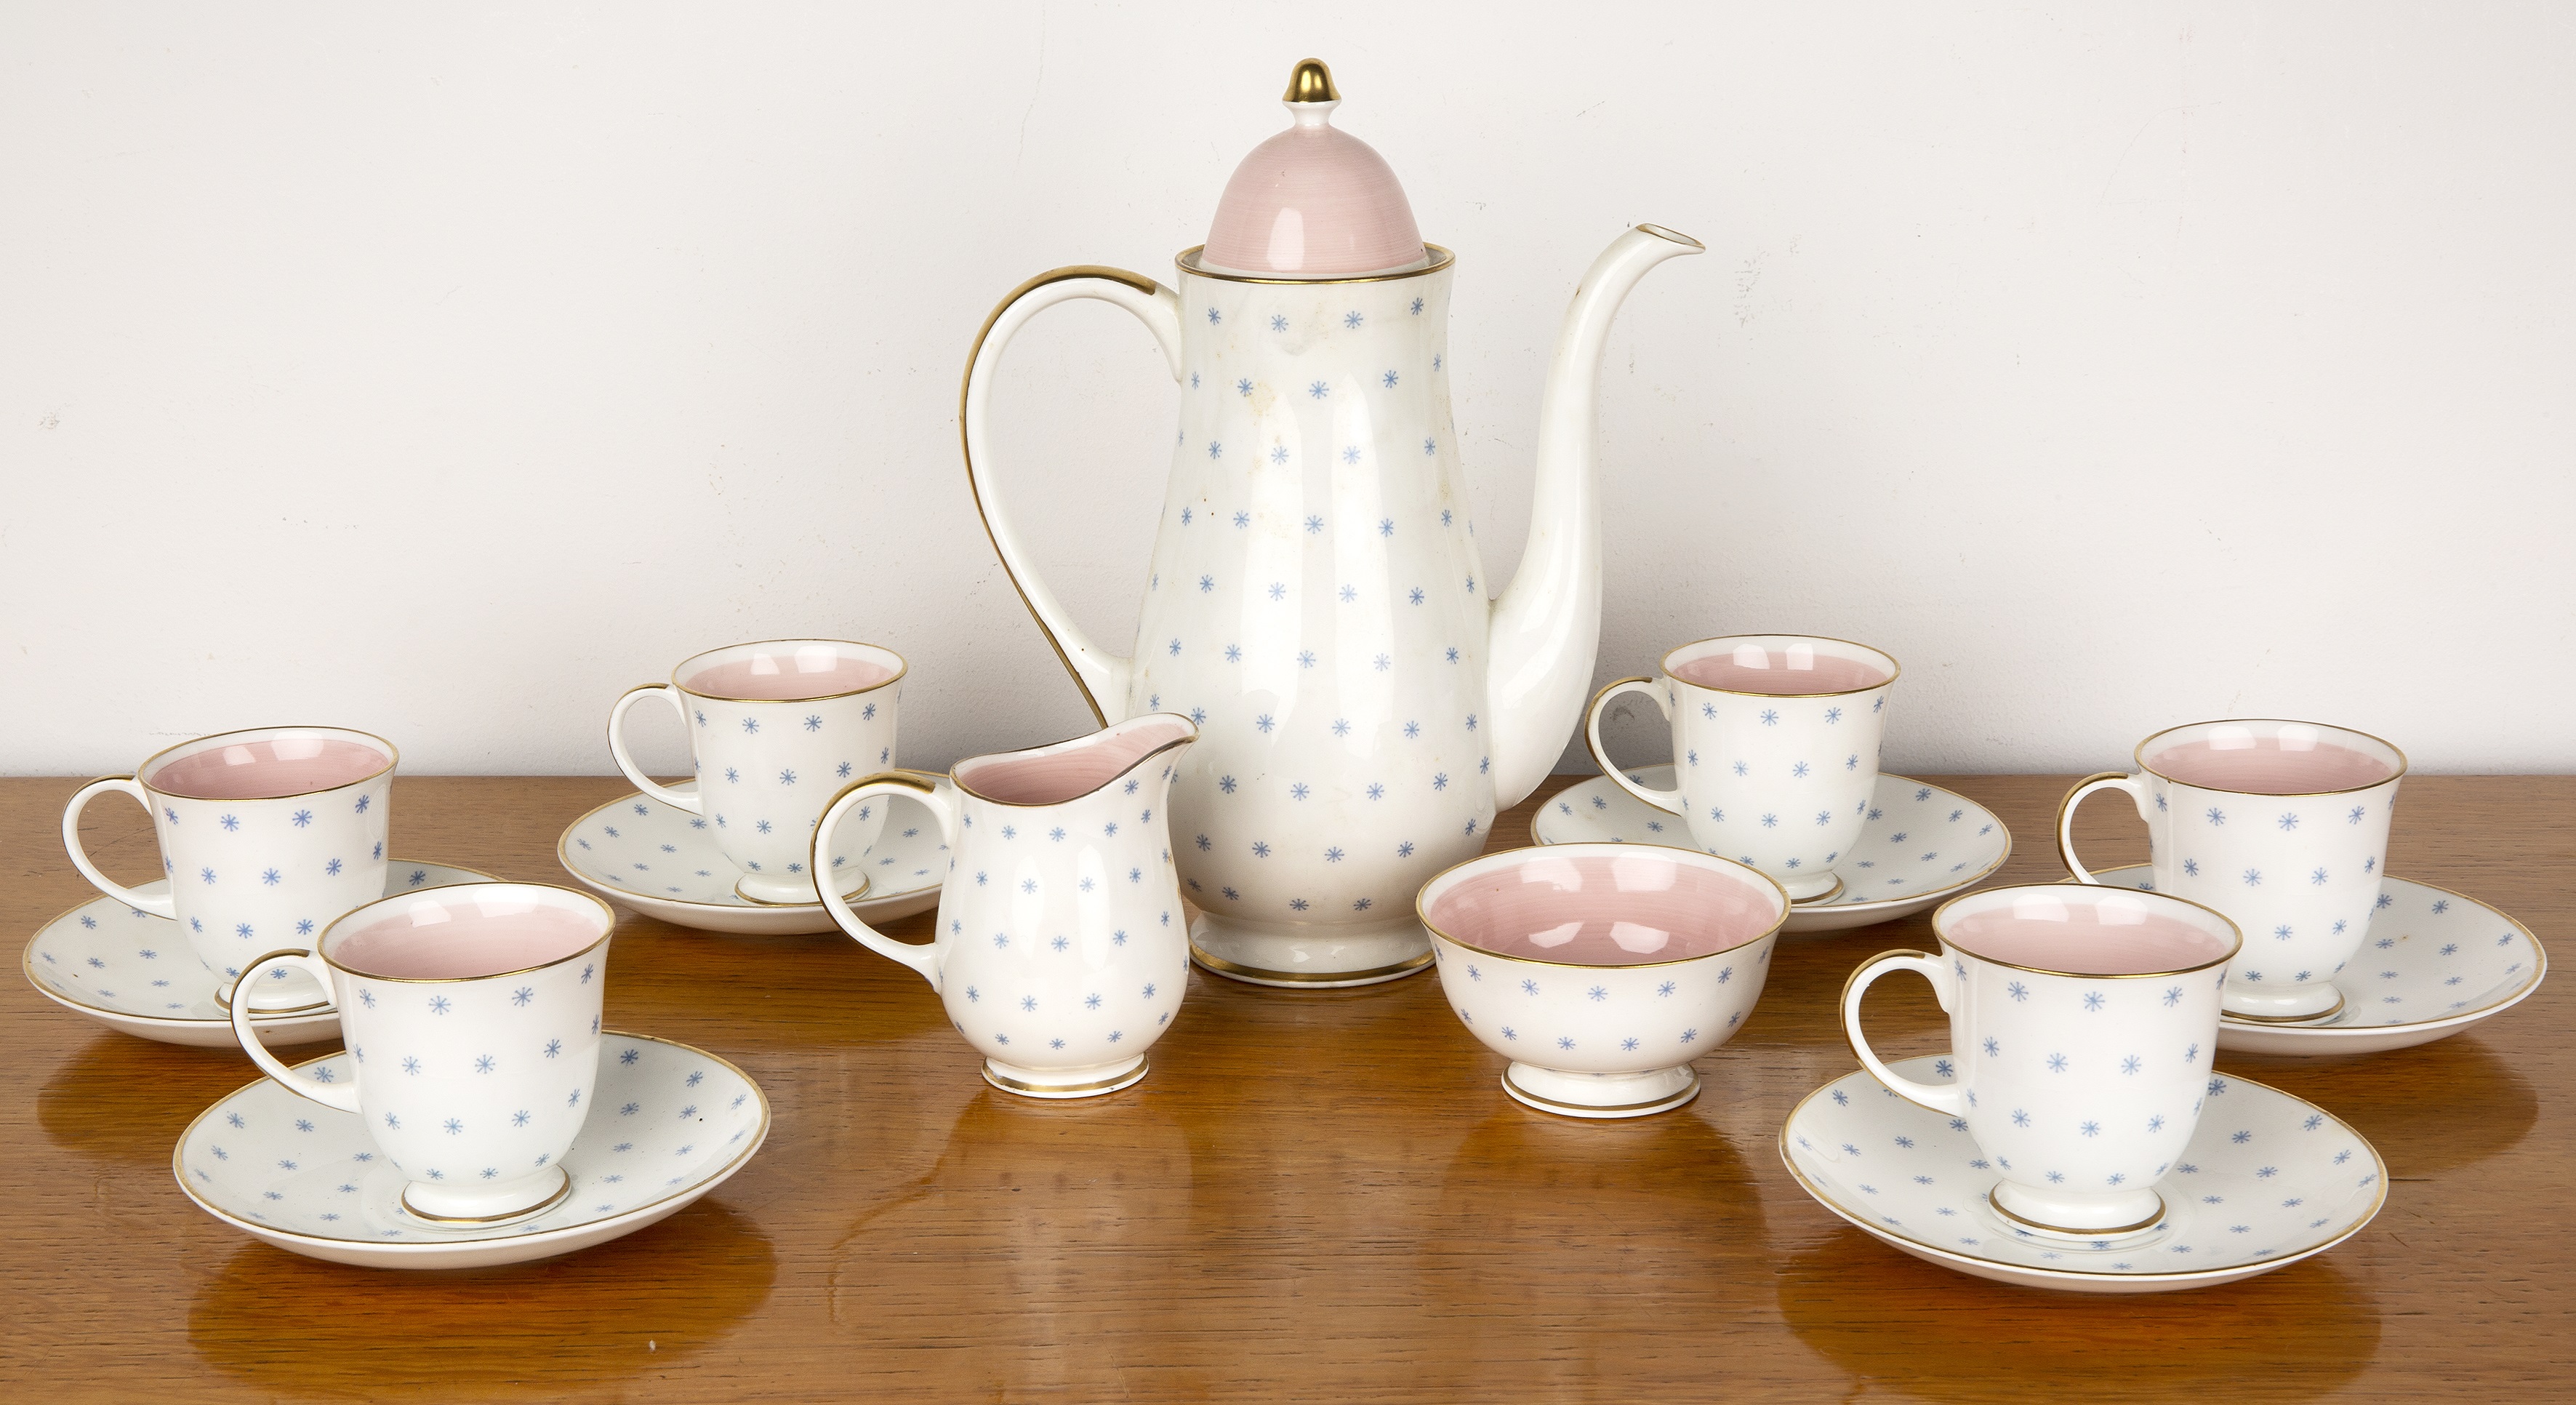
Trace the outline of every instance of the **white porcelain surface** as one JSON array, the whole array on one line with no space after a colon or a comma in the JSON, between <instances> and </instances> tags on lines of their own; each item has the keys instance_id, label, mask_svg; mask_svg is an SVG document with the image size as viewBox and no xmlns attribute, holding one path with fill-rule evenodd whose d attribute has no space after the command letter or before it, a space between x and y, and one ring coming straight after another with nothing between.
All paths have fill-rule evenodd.
<instances>
[{"instance_id":1,"label":"white porcelain surface","mask_svg":"<svg viewBox=\"0 0 2576 1405\"><path fill-rule=\"evenodd\" d=\"M785 640L729 646L694 656L675 669L672 682L631 689L613 706L607 726L611 752L622 772L646 796L713 821L712 845L732 867L740 894L757 901L803 905L817 902L810 862L813 825L833 793L852 780L892 767L904 666L901 657L879 647L845 641ZM765 649L784 652L800 647L836 649L840 657L877 663L889 676L858 691L822 698L779 700L722 699L689 689L696 672ZM644 773L626 752L621 725L628 709L651 696L672 706L689 730L696 787L665 787ZM873 843L883 816L849 825L836 860L862 852Z\"/></svg>"},{"instance_id":2,"label":"white porcelain surface","mask_svg":"<svg viewBox=\"0 0 2576 1405\"><path fill-rule=\"evenodd\" d=\"M596 1072L613 911L592 895L544 885L493 882L401 894L355 910L326 929L313 952L282 954L276 959L305 969L333 991L353 1068L322 1065L293 1071L248 1038L237 1010L234 1034L262 1070L317 1106L357 1114L381 1153L410 1179L402 1195L408 1208L431 1217L489 1219L523 1213L553 1201L566 1187L559 1160L588 1115ZM408 979L354 972L335 958L349 934L393 923L421 925L542 908L574 913L596 931L579 951L528 969L464 978Z\"/></svg>"},{"instance_id":3,"label":"white porcelain surface","mask_svg":"<svg viewBox=\"0 0 2576 1405\"><path fill-rule=\"evenodd\" d=\"M1112 1093L1144 1076L1147 1053L1178 1012L1188 980L1187 942L1168 823L1167 795L1195 731L1181 717L1150 713L1087 736L1027 751L959 762L953 787L943 792L920 781L867 783L847 788L826 810L815 837L829 844L845 816L903 795L930 812L953 851L931 944L898 943L878 933L836 897L825 902L844 930L872 951L908 966L928 980L960 1034L984 1057L986 1081L1006 1091L1045 1099ZM1008 803L974 792L976 768L1024 759L1037 765L1077 768L1086 755L1113 753L1132 758L1075 798L1056 803Z\"/></svg>"},{"instance_id":4,"label":"white porcelain surface","mask_svg":"<svg viewBox=\"0 0 2576 1405\"><path fill-rule=\"evenodd\" d=\"M1902 1252L1992 1281L2077 1292L2119 1294L2199 1288L2251 1277L2330 1249L2368 1224L2385 1200L2387 1170L2373 1147L2351 1126L2299 1098L2229 1074L2207 1078L2207 1109L2168 1180L2167 1216L2149 1230L2122 1239L2073 1244L2045 1241L2018 1231L1995 1214L1987 1198L1998 1174L1960 1120L1915 1106L1863 1071L1845 1075L1808 1096L1788 1117L1779 1136L1782 1158L1803 1189L1835 1214ZM1949 1057L1905 1059L1892 1067L1903 1076L1926 1084L1951 1081Z\"/></svg>"},{"instance_id":5,"label":"white porcelain surface","mask_svg":"<svg viewBox=\"0 0 2576 1405\"><path fill-rule=\"evenodd\" d=\"M2453 891L2394 877L2382 877L2381 891L2358 955L2335 980L2346 1001L2336 1014L2313 1024L2258 1023L2221 1016L2218 1048L2233 1052L2302 1056L2372 1053L2428 1043L2465 1030L2518 1004L2538 988L2547 970L2546 952L2528 927L2503 912ZM2140 865L2098 871L2104 884L2154 891L2153 869Z\"/></svg>"},{"instance_id":6,"label":"white porcelain surface","mask_svg":"<svg viewBox=\"0 0 2576 1405\"><path fill-rule=\"evenodd\" d=\"M462 1229L429 1224L401 1208L405 1176L382 1155L356 1115L316 1106L265 1078L228 1095L194 1121L174 1149L174 1174L192 1199L215 1217L281 1249L332 1262L391 1268L482 1268L557 1256L636 1231L687 1206L733 1174L758 1150L770 1125L769 1107L757 1086L734 1065L689 1045L609 1031L589 1119L560 1161L573 1191L561 1204L532 1219L505 1225ZM296 1067L304 1078L326 1070L343 1084L357 1071L354 1056L344 1051Z\"/></svg>"},{"instance_id":7,"label":"white porcelain surface","mask_svg":"<svg viewBox=\"0 0 2576 1405\"><path fill-rule=\"evenodd\" d=\"M245 962L279 946L307 944L330 920L385 893L390 792L397 754L391 744L365 733L322 727L270 727L213 735L169 748L146 761L135 777L106 778L81 788L66 805L62 835L75 867L112 900L177 922L187 949L227 988ZM202 799L168 793L151 785L154 774L178 761L229 746L296 738L352 742L380 751L386 759L381 772L347 784L276 799ZM158 888L128 889L107 879L83 853L76 833L81 812L92 798L112 790L130 795L149 810L167 882ZM299 972L256 982L250 1002L258 1009L293 1009L325 1001L328 994Z\"/></svg>"},{"instance_id":8,"label":"white porcelain surface","mask_svg":"<svg viewBox=\"0 0 2576 1405\"><path fill-rule=\"evenodd\" d=\"M1954 792L1901 776L1880 774L1858 838L1843 853L1834 870L1843 887L1829 897L1794 906L1782 931L1788 933L1838 931L1888 921L1930 908L1992 875L2011 854L2011 836L1999 818L1980 804ZM1544 804L1533 818L1533 841L1543 845L1598 842L1687 843L1679 819L1644 803L1603 775L1567 788ZM1626 778L1648 789L1671 789L1673 766L1624 768Z\"/></svg>"},{"instance_id":9,"label":"white porcelain surface","mask_svg":"<svg viewBox=\"0 0 2576 1405\"><path fill-rule=\"evenodd\" d=\"M1536 435L1537 483L1518 579L1497 601L1470 526L1448 391L1447 327L1454 263L1443 250L1424 271L1370 280L1264 283L1207 275L1186 254L1174 288L1132 274L1041 280L1003 304L977 348L965 393L965 432L972 485L1002 561L1102 718L1182 712L1202 728L1171 799L1182 879L1202 914L1191 934L1206 966L1230 977L1274 984L1357 984L1403 976L1431 959L1409 899L1429 876L1479 851L1495 813L1529 793L1550 771L1587 693L1599 635L1601 548L1593 456L1595 382L1607 327L1624 297L1652 265L1700 246L1671 232L1639 227L1618 239L1587 273L1563 325ZM1080 297L1114 302L1147 323L1180 385L1180 422L1132 658L1114 656L1077 627L1036 572L999 491L989 423L993 377L1007 342L1040 309Z\"/></svg>"},{"instance_id":10,"label":"white porcelain surface","mask_svg":"<svg viewBox=\"0 0 2576 1405\"><path fill-rule=\"evenodd\" d=\"M2212 1066L2225 956L2236 951L2237 934L2224 917L2155 895L2069 885L1997 888L1955 900L1934 917L1940 952L1883 952L1853 971L1840 1001L1844 1030L1863 1065L1901 1095L1962 1121L1999 1170L1995 1198L2023 1223L2044 1233L2105 1231L2140 1224L2162 1213L2157 1187L2179 1160L2203 1109L2202 1086ZM2211 960L2157 975L2082 975L2040 971L1977 955L1950 940L1949 927L1969 914L2021 914L2061 905L2082 904L2145 919L2170 919L2210 933ZM1889 1072L1871 1048L1859 1021L1863 995L1875 978L1906 970L1928 979L1948 1019L1957 1079L1936 1087L1909 1083Z\"/></svg>"},{"instance_id":11,"label":"white porcelain surface","mask_svg":"<svg viewBox=\"0 0 2576 1405\"><path fill-rule=\"evenodd\" d=\"M557 858L568 874L583 886L660 920L699 930L750 935L783 935L833 931L834 923L819 901L796 904L756 903L735 890L736 872L713 845L710 820L634 792L580 815L558 837ZM864 871L870 886L852 905L867 922L892 921L934 906L950 853L933 817L905 796L896 795L874 844L853 851L850 838L837 835L833 863L841 871ZM949 784L944 773L909 772L944 789Z\"/></svg>"},{"instance_id":12,"label":"white porcelain surface","mask_svg":"<svg viewBox=\"0 0 2576 1405\"><path fill-rule=\"evenodd\" d=\"M1872 648L1838 640L1792 635L1749 635L1687 644L1667 654L1659 677L1621 680L1601 689L1588 707L1583 728L1590 751L1612 782L1645 804L1682 818L1688 841L1704 851L1749 865L1780 882L1794 901L1817 900L1838 890L1837 866L1858 839L1874 792L1888 705L1897 671L1894 660ZM1672 675L1676 665L1723 655L1738 643L1779 651L1800 649L1883 668L1884 680L1872 686L1810 695L1771 695L1704 687ZM1601 714L1610 702L1629 691L1649 697L1669 721L1675 789L1655 790L1636 784L1610 765L1598 733Z\"/></svg>"},{"instance_id":13,"label":"white porcelain surface","mask_svg":"<svg viewBox=\"0 0 2576 1405\"><path fill-rule=\"evenodd\" d=\"M2379 897L2391 814L2403 771L2403 757L2374 737L2316 724L2250 719L2171 728L2140 743L2141 770L2126 776L2105 775L2078 784L2062 802L2058 819L2060 854L2079 881L2089 878L2073 850L2071 828L2076 808L2087 794L2111 788L2127 793L2148 830L2157 891L2207 905L2229 916L2244 931L2245 949L2229 973L2225 1007L2231 1014L2279 1017L2327 1014L2340 994L2336 979L2356 954ZM2323 794L2279 795L2212 789L2177 781L2143 768L2143 759L2158 749L2229 729L2262 738L2301 729L2330 743L2385 749L2395 758L2396 774L2372 786Z\"/></svg>"},{"instance_id":14,"label":"white porcelain surface","mask_svg":"<svg viewBox=\"0 0 2576 1405\"><path fill-rule=\"evenodd\" d=\"M1490 855L1436 877L1419 899L1431 935L1444 996L1461 1022L1485 1046L1512 1062L1501 1080L1507 1095L1539 1110L1577 1118L1627 1118L1665 1111L1691 1101L1701 1083L1690 1062L1727 1042L1753 1010L1764 987L1785 899L1774 885L1732 863L1684 850L1596 844L1551 850L1523 849ZM1729 948L1685 958L1634 964L1571 963L1501 954L1479 946L1486 933L1443 930L1433 905L1443 892L1479 872L1527 870L1534 860L1565 855L1617 857L1646 872L1624 873L1622 886L1669 890L1671 866L1689 864L1741 874L1770 915L1749 939ZM1620 894L1580 886L1562 889L1568 899L1536 922L1570 915L1596 925L1620 920Z\"/></svg>"},{"instance_id":15,"label":"white porcelain surface","mask_svg":"<svg viewBox=\"0 0 2576 1405\"><path fill-rule=\"evenodd\" d=\"M185 947L173 919L156 915L111 898L98 898L74 908L42 926L24 949L21 969L39 993L67 1008L118 1031L158 1042L201 1047L237 1047L224 1008L216 1001L217 980ZM252 1013L262 1043L278 1047L336 1038L341 1030L337 1010L328 1006L298 1013ZM491 876L474 870L397 858L390 864L380 896L465 882L490 881ZM274 967L256 974L265 981L282 981ZM159 880L142 888L147 893L165 885Z\"/></svg>"}]
</instances>

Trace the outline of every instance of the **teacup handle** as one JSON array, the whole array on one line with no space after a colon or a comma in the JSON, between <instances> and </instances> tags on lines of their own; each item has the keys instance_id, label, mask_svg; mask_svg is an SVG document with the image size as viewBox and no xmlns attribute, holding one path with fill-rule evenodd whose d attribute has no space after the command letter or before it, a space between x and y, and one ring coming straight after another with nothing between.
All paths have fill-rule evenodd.
<instances>
[{"instance_id":1,"label":"teacup handle","mask_svg":"<svg viewBox=\"0 0 2576 1405\"><path fill-rule=\"evenodd\" d=\"M62 820L62 838L76 869L100 891L138 910L166 918L175 918L175 902L169 891L153 896L112 882L94 865L83 849L78 832L80 816L91 799L112 791L133 795L145 808L149 816L153 803L149 794L132 775L97 779L81 788L68 802Z\"/></svg>"},{"instance_id":2,"label":"teacup handle","mask_svg":"<svg viewBox=\"0 0 2576 1405\"><path fill-rule=\"evenodd\" d=\"M1864 1067L1886 1087L1916 1104L1956 1117L1965 1115L1963 1091L1957 1087L1924 1084L1896 1076L1870 1048L1860 1028L1860 1006L1865 991L1878 977L1900 969L1917 971L1929 981L1944 1012L1952 1009L1957 988L1953 972L1941 958L1920 951L1899 949L1881 953L1857 968L1848 979L1842 998L1842 1019L1848 1041Z\"/></svg>"},{"instance_id":3,"label":"teacup handle","mask_svg":"<svg viewBox=\"0 0 2576 1405\"><path fill-rule=\"evenodd\" d=\"M622 738L622 724L628 710L645 697L657 694L663 696L680 716L685 728L689 720L687 704L677 688L668 684L641 685L625 693L613 707L607 729L609 746L614 759L624 775L646 795L692 814L703 814L701 797L695 793L678 791L659 784L648 777L628 754Z\"/></svg>"},{"instance_id":4,"label":"teacup handle","mask_svg":"<svg viewBox=\"0 0 2576 1405\"><path fill-rule=\"evenodd\" d=\"M353 1113L360 1111L356 1081L343 1085L330 1080L329 1069L313 1069L309 1078L301 1079L261 1043L251 1024L253 1013L249 999L237 998L230 1004L230 1023L237 1042L264 1074L299 1096L337 1110ZM327 993L332 989L331 969L309 949L281 949L267 953L241 968L251 973L275 963L295 966L309 973Z\"/></svg>"},{"instance_id":5,"label":"teacup handle","mask_svg":"<svg viewBox=\"0 0 2576 1405\"><path fill-rule=\"evenodd\" d=\"M809 872L826 874L836 826L854 807L870 797L907 796L931 811L951 852L958 844L958 813L953 801L929 779L904 771L884 771L865 777L843 789L824 810L814 829ZM898 942L882 934L858 917L845 898L829 882L817 884L825 908L844 931L872 951L915 970L937 990L941 990L945 938L939 934L928 944Z\"/></svg>"},{"instance_id":6,"label":"teacup handle","mask_svg":"<svg viewBox=\"0 0 2576 1405\"><path fill-rule=\"evenodd\" d=\"M1614 681L1595 695L1585 715L1585 739L1591 756L1609 779L1631 795L1660 810L1677 815L1683 814L1679 790L1657 791L1632 781L1608 757L1600 733L1600 719L1609 702L1622 693L1635 692L1650 698L1670 722L1671 701L1666 690L1656 678L1633 676Z\"/></svg>"},{"instance_id":7,"label":"teacup handle","mask_svg":"<svg viewBox=\"0 0 2576 1405\"><path fill-rule=\"evenodd\" d=\"M2062 863L2076 880L2082 884L2100 886L2100 880L2080 863L2073 848L2072 825L2075 811L2085 797L2099 790L2116 788L2128 792L2143 819L2146 813L2147 797L2141 778L2118 772L2105 772L2087 777L2075 785L2059 803L2056 820L2058 848Z\"/></svg>"}]
</instances>

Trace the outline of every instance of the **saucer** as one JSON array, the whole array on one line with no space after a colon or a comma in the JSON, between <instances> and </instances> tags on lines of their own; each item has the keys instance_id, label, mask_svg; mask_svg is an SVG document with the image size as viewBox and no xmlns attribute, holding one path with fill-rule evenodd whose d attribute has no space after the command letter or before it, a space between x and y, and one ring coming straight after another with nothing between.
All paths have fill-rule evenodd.
<instances>
[{"instance_id":1,"label":"saucer","mask_svg":"<svg viewBox=\"0 0 2576 1405\"><path fill-rule=\"evenodd\" d=\"M700 930L749 935L785 935L836 931L834 920L819 903L771 904L745 899L733 889L739 873L715 846L704 818L633 792L576 818L557 841L559 863L583 886L663 921ZM864 867L871 881L867 892L850 903L860 919L878 925L934 907L950 860L936 823L909 799L891 799L904 814L890 813L877 845L849 863ZM914 771L945 789L949 784L946 774Z\"/></svg>"},{"instance_id":2,"label":"saucer","mask_svg":"<svg viewBox=\"0 0 2576 1405\"><path fill-rule=\"evenodd\" d=\"M121 1032L158 1042L203 1047L237 1048L226 1011L215 1001L218 984L189 947L173 919L142 912L114 898L98 897L58 916L40 928L23 952L22 968L30 984L49 999ZM252 1017L264 1045L275 1047L337 1038L340 1028L337 1012L327 1006ZM461 867L396 859L388 866L385 895L464 882L492 881L492 875ZM156 880L135 890L148 895L166 890L166 880Z\"/></svg>"},{"instance_id":3,"label":"saucer","mask_svg":"<svg viewBox=\"0 0 2576 1405\"><path fill-rule=\"evenodd\" d=\"M2301 1099L2233 1075L2215 1075L2183 1160L2157 1187L2167 1205L2166 1217L2146 1231L2084 1245L2041 1240L2008 1225L1987 1202L1997 1177L1962 1122L1905 1100L1858 1070L1813 1092L1790 1114L1779 1136L1782 1158L1802 1188L1832 1212L1902 1252L1981 1278L2017 1285L2104 1294L2160 1292L2211 1286L2255 1276L2332 1248L2367 1224L2385 1201L2387 1168L2358 1131ZM1929 1083L1949 1083L1947 1057L1927 1056L1892 1063L1898 1075Z\"/></svg>"},{"instance_id":4,"label":"saucer","mask_svg":"<svg viewBox=\"0 0 2576 1405\"><path fill-rule=\"evenodd\" d=\"M558 1256L631 1233L680 1210L733 1175L760 1147L770 1126L770 1108L758 1085L727 1061L686 1044L611 1031L603 1036L592 1114L562 1161L572 1192L562 1203L535 1217L497 1226L449 1229L414 1216L400 1205L405 1178L376 1148L357 1116L305 1100L267 1077L235 1091L196 1118L174 1151L174 1173L191 1198L216 1218L279 1248L314 1258L362 1266L419 1269L486 1267ZM296 1066L352 1077L355 1068L344 1051Z\"/></svg>"},{"instance_id":5,"label":"saucer","mask_svg":"<svg viewBox=\"0 0 2576 1405\"><path fill-rule=\"evenodd\" d=\"M1843 885L1830 896L1794 906L1782 930L1787 933L1838 931L1888 921L1931 908L1993 874L2009 856L2012 837L1997 816L1978 803L1944 789L1901 776L1883 773L1877 780L1862 834L1833 870ZM1642 842L1693 848L1684 819L1644 804L1603 776L1565 789L1544 804L1533 822L1533 840L1541 845L1583 842ZM1659 790L1673 785L1673 767L1662 764L1623 772L1631 781Z\"/></svg>"},{"instance_id":6,"label":"saucer","mask_svg":"<svg viewBox=\"0 0 2576 1405\"><path fill-rule=\"evenodd\" d=\"M2334 981L2344 997L2342 1008L2325 1019L2305 1024L2256 1023L2222 1016L2217 1045L2221 1051L2298 1056L2359 1054L2411 1047L2457 1034L2515 1005L2536 990L2547 970L2547 955L2532 932L2516 919L2466 896L2431 885L2387 877L2363 945ZM2137 865L2099 871L2105 883L2152 891L2151 868Z\"/></svg>"}]
</instances>

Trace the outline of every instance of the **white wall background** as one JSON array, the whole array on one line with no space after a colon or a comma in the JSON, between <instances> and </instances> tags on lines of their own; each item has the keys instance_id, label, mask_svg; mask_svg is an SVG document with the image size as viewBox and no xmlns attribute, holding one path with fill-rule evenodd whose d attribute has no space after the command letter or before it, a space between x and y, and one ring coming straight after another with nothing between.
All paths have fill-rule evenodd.
<instances>
[{"instance_id":1,"label":"white wall background","mask_svg":"<svg viewBox=\"0 0 2576 1405\"><path fill-rule=\"evenodd\" d=\"M1886 6L1473 4L770 6L75 6L8 0L0 31L0 771L108 772L184 735L276 721L337 721L394 736L413 772L606 771L600 720L617 692L714 643L807 632L867 638L908 655L904 759L923 765L1082 731L1089 717L995 563L971 507L955 444L956 385L972 333L1005 290L1045 267L1098 260L1157 274L1199 240L1233 163L1285 120L1274 99L1298 56L1327 57L1347 97L1338 120L1392 160L1430 237L1460 251L1453 383L1485 552L1498 575L1518 559L1539 375L1574 278L1625 222L1667 223L1711 246L1650 276L1615 333L1602 401L1612 553L1601 677L1646 669L1665 646L1716 632L1794 628L1873 641L1906 663L1887 760L1895 770L2092 770L2161 724L2228 714L2313 716L2395 738L2427 769L2571 769L2576 456L2576 18L2558 5ZM1004 393L1005 471L1068 600L1103 638L1130 633L1174 394L1142 329L1104 306L1054 312L1015 346ZM682 770L677 725L654 719L661 763ZM1661 754L1637 723L1622 754Z\"/></svg>"}]
</instances>

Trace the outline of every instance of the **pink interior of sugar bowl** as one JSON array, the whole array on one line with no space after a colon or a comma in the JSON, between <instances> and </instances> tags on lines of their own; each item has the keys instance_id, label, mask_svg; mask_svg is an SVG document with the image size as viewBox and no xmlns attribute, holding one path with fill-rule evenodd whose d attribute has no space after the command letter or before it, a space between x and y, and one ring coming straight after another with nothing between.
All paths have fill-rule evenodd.
<instances>
[{"instance_id":1,"label":"pink interior of sugar bowl","mask_svg":"<svg viewBox=\"0 0 2576 1405\"><path fill-rule=\"evenodd\" d=\"M1422 903L1427 924L1449 940L1500 956L1574 965L1613 966L1658 963L1715 955L1745 945L1776 929L1786 915L1786 899L1779 887L1750 870L1688 852L1633 846L1597 846L1602 852L1562 852L1567 846L1518 851L1479 861L1435 882Z\"/></svg>"},{"instance_id":2,"label":"pink interior of sugar bowl","mask_svg":"<svg viewBox=\"0 0 2576 1405\"><path fill-rule=\"evenodd\" d=\"M957 764L952 777L961 789L980 798L1015 805L1049 805L1067 802L1091 793L1133 767L1139 760L1167 746L1196 737L1196 728L1183 717L1155 713L1079 739L1033 750L974 758Z\"/></svg>"},{"instance_id":3,"label":"pink interior of sugar bowl","mask_svg":"<svg viewBox=\"0 0 2576 1405\"><path fill-rule=\"evenodd\" d=\"M146 771L142 783L165 794L194 799L235 800L279 798L332 789L370 778L392 765L392 758L376 746L349 737L299 734L216 742L166 760Z\"/></svg>"}]
</instances>

